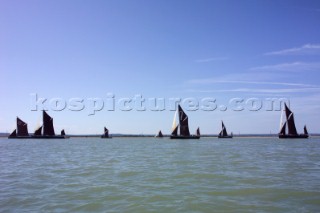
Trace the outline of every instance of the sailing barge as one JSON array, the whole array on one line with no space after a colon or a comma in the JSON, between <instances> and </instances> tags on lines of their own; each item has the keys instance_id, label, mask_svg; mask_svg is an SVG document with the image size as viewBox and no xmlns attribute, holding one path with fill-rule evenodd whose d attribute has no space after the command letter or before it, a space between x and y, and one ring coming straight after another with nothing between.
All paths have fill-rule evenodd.
<instances>
[{"instance_id":1,"label":"sailing barge","mask_svg":"<svg viewBox=\"0 0 320 213\"><path fill-rule=\"evenodd\" d=\"M161 129L155 137L159 138L163 138L163 133L162 135Z\"/></svg>"},{"instance_id":2,"label":"sailing barge","mask_svg":"<svg viewBox=\"0 0 320 213\"><path fill-rule=\"evenodd\" d=\"M64 130L61 131L61 135L56 135L54 129L53 122L53 118L51 117L43 110L43 126L40 127L36 130L35 131L33 135L29 135L27 127L27 124L19 118L17 116L17 129L16 129L10 134L8 138L11 139L63 139L68 138L65 134Z\"/></svg>"},{"instance_id":3,"label":"sailing barge","mask_svg":"<svg viewBox=\"0 0 320 213\"><path fill-rule=\"evenodd\" d=\"M304 126L304 133L302 134L298 134L296 129L293 112L288 108L286 104L284 104L285 108L286 121L282 124L282 113L281 116L281 126L280 131L278 135L280 139L287 138L293 139L295 138L299 139L300 138L308 138L309 136L306 126ZM288 130L288 135L286 132L286 126ZM283 114L283 111L282 112Z\"/></svg>"},{"instance_id":4,"label":"sailing barge","mask_svg":"<svg viewBox=\"0 0 320 213\"><path fill-rule=\"evenodd\" d=\"M100 136L102 137L100 138L111 138L113 137L109 135L109 131L105 126L104 128L104 134Z\"/></svg>"},{"instance_id":5,"label":"sailing barge","mask_svg":"<svg viewBox=\"0 0 320 213\"><path fill-rule=\"evenodd\" d=\"M191 135L189 130L188 121L188 117L182 109L180 105L178 105L178 111L177 110L174 117L173 126L173 130L171 134L170 139L199 139L200 137L200 131L198 127L196 135ZM179 123L180 124L176 125L176 119L177 111L179 115ZM180 130L180 134L178 136L178 129Z\"/></svg>"},{"instance_id":6,"label":"sailing barge","mask_svg":"<svg viewBox=\"0 0 320 213\"><path fill-rule=\"evenodd\" d=\"M219 134L218 137L219 138L233 138L233 134L231 133L229 136L228 134L225 126L222 120L222 129Z\"/></svg>"}]
</instances>

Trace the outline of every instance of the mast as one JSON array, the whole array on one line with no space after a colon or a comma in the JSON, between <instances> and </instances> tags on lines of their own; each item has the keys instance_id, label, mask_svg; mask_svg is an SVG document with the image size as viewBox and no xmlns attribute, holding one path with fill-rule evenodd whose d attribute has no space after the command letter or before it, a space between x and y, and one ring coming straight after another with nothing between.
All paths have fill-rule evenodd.
<instances>
[{"instance_id":1,"label":"mast","mask_svg":"<svg viewBox=\"0 0 320 213\"><path fill-rule=\"evenodd\" d=\"M18 117L17 118L17 136L29 136L27 127L27 123L26 123L23 121Z\"/></svg>"},{"instance_id":2,"label":"mast","mask_svg":"<svg viewBox=\"0 0 320 213\"><path fill-rule=\"evenodd\" d=\"M182 109L180 105L178 105L179 115L179 119L180 131L180 135L185 136L190 136L189 128L188 123L188 117Z\"/></svg>"},{"instance_id":3,"label":"mast","mask_svg":"<svg viewBox=\"0 0 320 213\"><path fill-rule=\"evenodd\" d=\"M287 106L285 103L285 111L287 120L288 130L288 134L291 135L298 135L295 125L294 118L293 114Z\"/></svg>"},{"instance_id":4,"label":"mast","mask_svg":"<svg viewBox=\"0 0 320 213\"><path fill-rule=\"evenodd\" d=\"M55 135L53 123L53 118L51 117L43 110L43 135L53 136Z\"/></svg>"}]
</instances>

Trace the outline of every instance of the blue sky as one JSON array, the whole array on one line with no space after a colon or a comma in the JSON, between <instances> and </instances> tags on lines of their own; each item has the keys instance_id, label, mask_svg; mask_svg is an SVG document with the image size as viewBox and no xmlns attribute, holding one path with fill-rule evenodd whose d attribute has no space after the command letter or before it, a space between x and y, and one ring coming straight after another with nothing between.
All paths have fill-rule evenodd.
<instances>
[{"instance_id":1,"label":"blue sky","mask_svg":"<svg viewBox=\"0 0 320 213\"><path fill-rule=\"evenodd\" d=\"M245 100L255 98L263 101L268 98L285 98L289 100L291 108L294 112L298 131L301 132L304 124L308 126L310 132L319 132L320 102L320 1L245 1L217 1L213 0L189 1L182 0L168 1L144 0L126 1L101 1L73 0L65 1L11 0L1 1L0 14L0 93L1 97L0 132L11 132L15 127L16 116L27 122L31 133L41 122L41 111L31 111L32 100L30 94L37 93L39 97L50 99L59 98L67 101L73 98L83 98L87 107L89 98L107 98L107 93L114 93L116 101L121 98L132 98L139 93L145 98L186 98L191 97L199 100L208 97L216 99L216 104L228 106L226 111L219 110L207 111L200 110L187 112L192 133L199 125L202 133L217 134L220 129L220 121L224 120L227 128L235 133L276 133L279 129L280 112L263 110L253 111L246 109L240 112L229 109L228 102L233 98L241 98ZM170 133L174 112L169 110L155 112L150 110L142 111L110 111L103 109L90 116L86 107L83 111L55 111L49 108L48 112L54 119L55 129L65 128L67 133L75 134L102 133L103 126L107 126L111 133L155 133L160 129L166 134Z\"/></svg>"}]
</instances>

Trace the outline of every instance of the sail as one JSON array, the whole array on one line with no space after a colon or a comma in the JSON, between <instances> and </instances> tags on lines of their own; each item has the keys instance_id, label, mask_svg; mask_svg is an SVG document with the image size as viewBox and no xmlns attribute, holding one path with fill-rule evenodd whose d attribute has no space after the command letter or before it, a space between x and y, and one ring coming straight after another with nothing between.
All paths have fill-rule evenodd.
<instances>
[{"instance_id":1,"label":"sail","mask_svg":"<svg viewBox=\"0 0 320 213\"><path fill-rule=\"evenodd\" d=\"M298 134L295 126L294 118L293 114L287 106L285 103L285 109L287 121L288 129L288 134L291 135L296 135Z\"/></svg>"},{"instance_id":2,"label":"sail","mask_svg":"<svg viewBox=\"0 0 320 213\"><path fill-rule=\"evenodd\" d=\"M43 135L53 136L55 135L53 123L53 118L48 115L44 110L43 112Z\"/></svg>"},{"instance_id":3,"label":"sail","mask_svg":"<svg viewBox=\"0 0 320 213\"><path fill-rule=\"evenodd\" d=\"M61 136L65 136L66 135L64 129L62 129L61 132Z\"/></svg>"},{"instance_id":4,"label":"sail","mask_svg":"<svg viewBox=\"0 0 320 213\"><path fill-rule=\"evenodd\" d=\"M16 129L8 136L11 137L16 137L17 136L17 132Z\"/></svg>"},{"instance_id":5,"label":"sail","mask_svg":"<svg viewBox=\"0 0 320 213\"><path fill-rule=\"evenodd\" d=\"M188 123L188 117L182 109L180 105L178 105L179 115L179 119L180 131L180 135L185 136L190 136L189 128Z\"/></svg>"},{"instance_id":6,"label":"sail","mask_svg":"<svg viewBox=\"0 0 320 213\"><path fill-rule=\"evenodd\" d=\"M173 136L177 136L178 130L178 126L176 126L173 130L171 134Z\"/></svg>"},{"instance_id":7,"label":"sail","mask_svg":"<svg viewBox=\"0 0 320 213\"><path fill-rule=\"evenodd\" d=\"M107 128L105 126L104 129L104 135L105 137L109 137L109 132Z\"/></svg>"},{"instance_id":8,"label":"sail","mask_svg":"<svg viewBox=\"0 0 320 213\"><path fill-rule=\"evenodd\" d=\"M200 131L199 126L196 131L196 135L199 136L200 136Z\"/></svg>"},{"instance_id":9,"label":"sail","mask_svg":"<svg viewBox=\"0 0 320 213\"><path fill-rule=\"evenodd\" d=\"M176 120L177 114L177 110L174 115L174 117L172 127L172 131L177 127Z\"/></svg>"},{"instance_id":10,"label":"sail","mask_svg":"<svg viewBox=\"0 0 320 213\"><path fill-rule=\"evenodd\" d=\"M286 121L282 126L280 130L279 134L284 135L286 134Z\"/></svg>"},{"instance_id":11,"label":"sail","mask_svg":"<svg viewBox=\"0 0 320 213\"><path fill-rule=\"evenodd\" d=\"M27 123L26 123L17 117L17 136L29 136L27 127Z\"/></svg>"},{"instance_id":12,"label":"sail","mask_svg":"<svg viewBox=\"0 0 320 213\"><path fill-rule=\"evenodd\" d=\"M308 132L305 124L304 129L304 134L308 135Z\"/></svg>"},{"instance_id":13,"label":"sail","mask_svg":"<svg viewBox=\"0 0 320 213\"><path fill-rule=\"evenodd\" d=\"M40 126L36 131L35 129L34 135L37 136L41 136L42 126Z\"/></svg>"},{"instance_id":14,"label":"sail","mask_svg":"<svg viewBox=\"0 0 320 213\"><path fill-rule=\"evenodd\" d=\"M227 136L228 135L224 124L222 120L222 131L221 132L222 136Z\"/></svg>"},{"instance_id":15,"label":"sail","mask_svg":"<svg viewBox=\"0 0 320 213\"><path fill-rule=\"evenodd\" d=\"M163 135L161 131L162 130L160 130L157 136L158 137L163 137Z\"/></svg>"}]
</instances>

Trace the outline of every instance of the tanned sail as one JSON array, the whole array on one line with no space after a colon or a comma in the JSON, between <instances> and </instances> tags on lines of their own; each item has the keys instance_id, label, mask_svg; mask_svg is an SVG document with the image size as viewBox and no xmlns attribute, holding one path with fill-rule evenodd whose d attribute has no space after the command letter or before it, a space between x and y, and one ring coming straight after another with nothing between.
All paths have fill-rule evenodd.
<instances>
[{"instance_id":1,"label":"tanned sail","mask_svg":"<svg viewBox=\"0 0 320 213\"><path fill-rule=\"evenodd\" d=\"M305 125L304 128L304 134L298 134L296 129L293 112L290 110L286 104L284 104L285 108L286 121L285 121L280 130L279 135L278 133L279 138L308 138L309 136L309 135ZM286 134L286 125L288 129L288 134Z\"/></svg>"},{"instance_id":2,"label":"tanned sail","mask_svg":"<svg viewBox=\"0 0 320 213\"><path fill-rule=\"evenodd\" d=\"M16 138L17 136L16 128L9 136L8 138Z\"/></svg>"},{"instance_id":3,"label":"tanned sail","mask_svg":"<svg viewBox=\"0 0 320 213\"><path fill-rule=\"evenodd\" d=\"M100 137L103 138L113 138L109 135L109 131L105 126L104 128L104 134Z\"/></svg>"},{"instance_id":4,"label":"tanned sail","mask_svg":"<svg viewBox=\"0 0 320 213\"><path fill-rule=\"evenodd\" d=\"M219 138L232 138L233 137L231 133L231 135L228 135L226 128L222 120L222 129L219 134L218 137Z\"/></svg>"},{"instance_id":5,"label":"tanned sail","mask_svg":"<svg viewBox=\"0 0 320 213\"><path fill-rule=\"evenodd\" d=\"M304 134L308 135L308 133L306 125L304 127Z\"/></svg>"},{"instance_id":6,"label":"tanned sail","mask_svg":"<svg viewBox=\"0 0 320 213\"><path fill-rule=\"evenodd\" d=\"M19 118L17 116L17 134L18 138L20 136L29 136L27 125L27 123L26 123Z\"/></svg>"},{"instance_id":7,"label":"tanned sail","mask_svg":"<svg viewBox=\"0 0 320 213\"><path fill-rule=\"evenodd\" d=\"M8 137L8 138L25 139L30 138L28 131L27 124L18 117L17 117L16 121L17 125L17 127Z\"/></svg>"},{"instance_id":8,"label":"tanned sail","mask_svg":"<svg viewBox=\"0 0 320 213\"><path fill-rule=\"evenodd\" d=\"M157 137L162 138L163 136L162 131L161 133L161 129L156 136Z\"/></svg>"},{"instance_id":9,"label":"tanned sail","mask_svg":"<svg viewBox=\"0 0 320 213\"><path fill-rule=\"evenodd\" d=\"M194 135L190 135L190 133L188 123L188 117L181 107L182 106L178 105L179 123L179 125L175 126L175 116L174 118L173 129L172 133L170 137L172 139L199 139L200 137L201 136ZM180 134L178 136L178 129L180 130ZM176 117L176 114L175 115Z\"/></svg>"},{"instance_id":10,"label":"tanned sail","mask_svg":"<svg viewBox=\"0 0 320 213\"><path fill-rule=\"evenodd\" d=\"M190 134L188 124L188 117L182 109L180 105L178 105L179 119L180 131L180 135L185 136L190 136Z\"/></svg>"},{"instance_id":11,"label":"tanned sail","mask_svg":"<svg viewBox=\"0 0 320 213\"><path fill-rule=\"evenodd\" d=\"M196 131L196 135L199 136L200 136L200 128L198 127Z\"/></svg>"},{"instance_id":12,"label":"tanned sail","mask_svg":"<svg viewBox=\"0 0 320 213\"><path fill-rule=\"evenodd\" d=\"M64 129L62 129L61 132L61 136L65 136L66 135Z\"/></svg>"},{"instance_id":13,"label":"tanned sail","mask_svg":"<svg viewBox=\"0 0 320 213\"><path fill-rule=\"evenodd\" d=\"M173 136L177 136L178 134L178 126L176 126L173 130L171 134Z\"/></svg>"},{"instance_id":14,"label":"tanned sail","mask_svg":"<svg viewBox=\"0 0 320 213\"><path fill-rule=\"evenodd\" d=\"M46 136L55 136L55 133L53 123L53 118L51 117L43 110L43 135Z\"/></svg>"},{"instance_id":15,"label":"tanned sail","mask_svg":"<svg viewBox=\"0 0 320 213\"><path fill-rule=\"evenodd\" d=\"M36 131L35 129L34 136L41 136L42 128L42 126L40 126Z\"/></svg>"}]
</instances>

